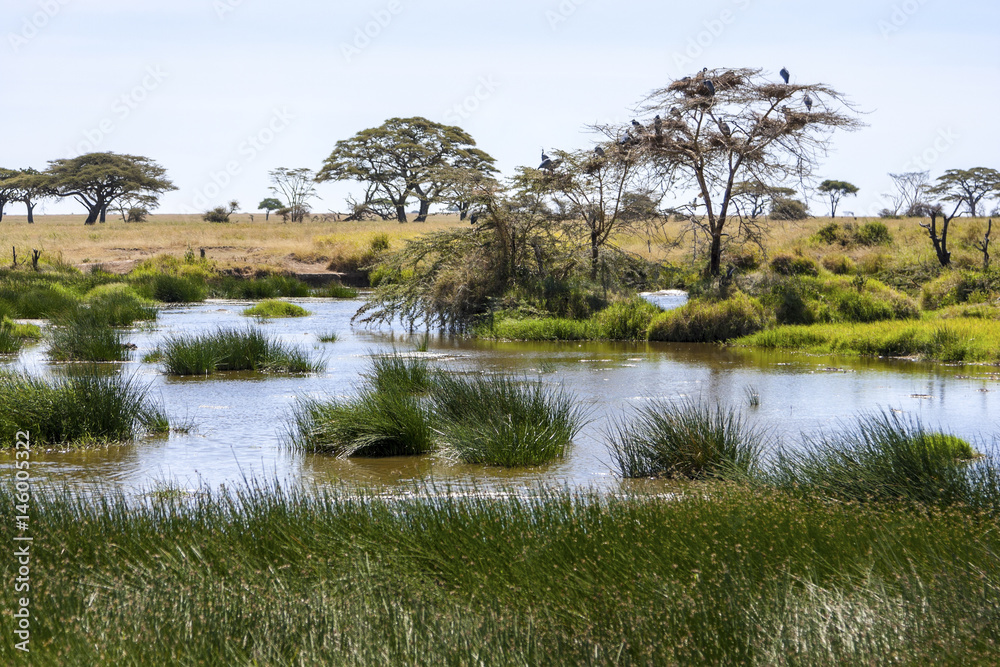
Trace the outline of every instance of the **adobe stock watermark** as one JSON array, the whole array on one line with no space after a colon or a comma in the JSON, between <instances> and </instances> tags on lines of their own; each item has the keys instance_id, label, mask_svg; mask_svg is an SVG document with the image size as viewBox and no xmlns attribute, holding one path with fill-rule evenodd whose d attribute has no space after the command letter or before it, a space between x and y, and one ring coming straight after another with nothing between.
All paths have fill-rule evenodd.
<instances>
[{"instance_id":1,"label":"adobe stock watermark","mask_svg":"<svg viewBox=\"0 0 1000 667\"><path fill-rule=\"evenodd\" d=\"M493 96L500 84L493 75L479 77L477 84L470 95L466 96L462 101L447 109L443 115L446 121L456 125L463 121L467 120L481 108L482 104Z\"/></svg>"},{"instance_id":2,"label":"adobe stock watermark","mask_svg":"<svg viewBox=\"0 0 1000 667\"><path fill-rule=\"evenodd\" d=\"M26 653L30 652L31 622L31 549L33 538L30 534L29 520L32 499L30 467L31 445L29 432L19 431L15 435L15 474L14 491L15 529L13 554L15 559L14 576L15 608L13 615L14 623L13 635L20 641L14 644L16 649Z\"/></svg>"},{"instance_id":3,"label":"adobe stock watermark","mask_svg":"<svg viewBox=\"0 0 1000 667\"><path fill-rule=\"evenodd\" d=\"M556 31L560 26L568 21L577 11L577 10L589 0L563 0L553 9L546 10L545 16L551 31Z\"/></svg>"},{"instance_id":4,"label":"adobe stock watermark","mask_svg":"<svg viewBox=\"0 0 1000 667\"><path fill-rule=\"evenodd\" d=\"M371 19L362 26L356 26L353 39L350 43L344 41L340 45L340 51L346 62L350 63L372 44L392 22L395 17L402 13L404 6L400 0L390 0L383 8L370 13Z\"/></svg>"},{"instance_id":5,"label":"adobe stock watermark","mask_svg":"<svg viewBox=\"0 0 1000 667\"><path fill-rule=\"evenodd\" d=\"M884 39L888 39L891 35L900 31L919 11L923 6L927 4L928 0L904 0L903 2L893 4L888 19L880 19L877 23L877 28Z\"/></svg>"},{"instance_id":6,"label":"adobe stock watermark","mask_svg":"<svg viewBox=\"0 0 1000 667\"><path fill-rule=\"evenodd\" d=\"M937 135L924 150L911 156L898 171L901 173L930 171L933 165L939 161L944 154L954 147L961 136L949 127L938 130ZM895 193L887 191L879 193L879 200L871 204L868 211L870 216L878 216L885 204L892 206Z\"/></svg>"},{"instance_id":7,"label":"adobe stock watermark","mask_svg":"<svg viewBox=\"0 0 1000 667\"><path fill-rule=\"evenodd\" d=\"M703 21L701 29L695 34L689 37L682 51L675 51L672 56L673 76L681 76L690 72L691 66L724 35L727 29L737 21L739 14L750 8L753 0L732 0L732 8L725 8L714 18Z\"/></svg>"},{"instance_id":8,"label":"adobe stock watermark","mask_svg":"<svg viewBox=\"0 0 1000 667\"><path fill-rule=\"evenodd\" d=\"M217 16L220 20L224 20L228 14L235 12L237 8L243 4L245 0L215 0L213 4L213 8Z\"/></svg>"},{"instance_id":9,"label":"adobe stock watermark","mask_svg":"<svg viewBox=\"0 0 1000 667\"><path fill-rule=\"evenodd\" d=\"M256 159L258 155L274 142L281 133L288 129L295 117L286 108L273 110L272 116L263 127L240 142L235 151L240 159L229 160L220 170L210 172L209 177L211 182L197 190L189 205L181 205L181 212L185 214L202 213L210 208L212 203L232 184L234 178L242 173L245 167Z\"/></svg>"},{"instance_id":10,"label":"adobe stock watermark","mask_svg":"<svg viewBox=\"0 0 1000 667\"><path fill-rule=\"evenodd\" d=\"M8 41L14 53L34 39L72 0L37 0L39 9L30 15L22 18L20 29L16 32L8 32Z\"/></svg>"},{"instance_id":11,"label":"adobe stock watermark","mask_svg":"<svg viewBox=\"0 0 1000 667\"><path fill-rule=\"evenodd\" d=\"M146 67L142 80L126 92L115 98L111 106L110 113L99 121L91 128L83 131L83 140L73 146L68 147L66 151L66 157L72 157L96 151L100 144L118 128L122 122L129 118L168 77L168 73L159 65Z\"/></svg>"}]
</instances>

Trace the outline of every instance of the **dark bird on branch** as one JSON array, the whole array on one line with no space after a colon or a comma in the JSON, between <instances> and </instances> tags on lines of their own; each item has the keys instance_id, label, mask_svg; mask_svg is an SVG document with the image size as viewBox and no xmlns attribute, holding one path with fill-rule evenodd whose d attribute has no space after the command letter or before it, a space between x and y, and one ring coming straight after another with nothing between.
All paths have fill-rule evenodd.
<instances>
[{"instance_id":1,"label":"dark bird on branch","mask_svg":"<svg viewBox=\"0 0 1000 667\"><path fill-rule=\"evenodd\" d=\"M662 120L659 114L654 117L653 124L654 128L655 136L659 137L662 136Z\"/></svg>"},{"instance_id":2,"label":"dark bird on branch","mask_svg":"<svg viewBox=\"0 0 1000 667\"><path fill-rule=\"evenodd\" d=\"M788 84L790 79L790 74L787 68L783 67L779 73L783 80L785 84Z\"/></svg>"},{"instance_id":3,"label":"dark bird on branch","mask_svg":"<svg viewBox=\"0 0 1000 667\"><path fill-rule=\"evenodd\" d=\"M807 109L807 111L811 111L813 104L813 100L809 94L807 93L804 98L804 103Z\"/></svg>"},{"instance_id":4,"label":"dark bird on branch","mask_svg":"<svg viewBox=\"0 0 1000 667\"><path fill-rule=\"evenodd\" d=\"M703 87L709 96L714 96L716 91L714 84L711 79L706 79L703 83Z\"/></svg>"},{"instance_id":5,"label":"dark bird on branch","mask_svg":"<svg viewBox=\"0 0 1000 667\"><path fill-rule=\"evenodd\" d=\"M720 129L723 135L730 137L732 132L730 127L726 121L722 121L720 124Z\"/></svg>"},{"instance_id":6,"label":"dark bird on branch","mask_svg":"<svg viewBox=\"0 0 1000 667\"><path fill-rule=\"evenodd\" d=\"M605 157L605 151L600 146L596 146L598 147L595 147L594 152L598 157Z\"/></svg>"}]
</instances>

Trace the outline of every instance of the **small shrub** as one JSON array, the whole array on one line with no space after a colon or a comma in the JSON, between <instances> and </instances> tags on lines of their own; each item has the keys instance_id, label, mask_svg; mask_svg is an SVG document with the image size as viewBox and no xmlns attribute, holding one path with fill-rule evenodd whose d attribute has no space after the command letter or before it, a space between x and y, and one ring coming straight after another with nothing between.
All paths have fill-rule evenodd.
<instances>
[{"instance_id":1,"label":"small shrub","mask_svg":"<svg viewBox=\"0 0 1000 667\"><path fill-rule=\"evenodd\" d=\"M771 270L778 274L787 276L802 275L817 276L819 273L819 267L815 261L807 257L784 254L774 255L770 263Z\"/></svg>"},{"instance_id":2,"label":"small shrub","mask_svg":"<svg viewBox=\"0 0 1000 667\"><path fill-rule=\"evenodd\" d=\"M187 303L204 301L209 291L204 280L194 276L183 276L165 273L145 273L139 275L133 283L137 293L145 298L166 303Z\"/></svg>"},{"instance_id":3,"label":"small shrub","mask_svg":"<svg viewBox=\"0 0 1000 667\"><path fill-rule=\"evenodd\" d=\"M759 252L753 248L740 248L728 254L727 260L728 264L741 272L747 272L755 270L762 264L762 258Z\"/></svg>"},{"instance_id":4,"label":"small shrub","mask_svg":"<svg viewBox=\"0 0 1000 667\"><path fill-rule=\"evenodd\" d=\"M748 424L737 410L697 403L689 400L678 405L659 401L636 410L631 420L614 422L606 435L611 458L622 477L658 477L699 479L708 478L746 479L757 470L763 445L763 435Z\"/></svg>"},{"instance_id":5,"label":"small shrub","mask_svg":"<svg viewBox=\"0 0 1000 667\"><path fill-rule=\"evenodd\" d=\"M833 253L823 257L822 262L823 267L836 275L850 275L856 273L857 267L851 258L845 255L837 253Z\"/></svg>"},{"instance_id":6,"label":"small shrub","mask_svg":"<svg viewBox=\"0 0 1000 667\"><path fill-rule=\"evenodd\" d=\"M815 237L819 242L831 245L835 244L846 245L849 240L843 233L839 224L832 221L822 226L816 233Z\"/></svg>"},{"instance_id":7,"label":"small shrub","mask_svg":"<svg viewBox=\"0 0 1000 667\"><path fill-rule=\"evenodd\" d=\"M384 233L378 233L372 236L369 243L369 250L374 255L390 250L390 239L388 234L383 232Z\"/></svg>"},{"instance_id":8,"label":"small shrub","mask_svg":"<svg viewBox=\"0 0 1000 667\"><path fill-rule=\"evenodd\" d=\"M808 218L808 211L807 207L803 202L796 200L784 198L775 198L772 207L770 215L772 220L787 221L803 220Z\"/></svg>"},{"instance_id":9,"label":"small shrub","mask_svg":"<svg viewBox=\"0 0 1000 667\"><path fill-rule=\"evenodd\" d=\"M615 302L594 316L599 337L608 340L645 340L650 323L657 314L661 312L661 309L642 298L637 297L626 301Z\"/></svg>"},{"instance_id":10,"label":"small shrub","mask_svg":"<svg viewBox=\"0 0 1000 667\"><path fill-rule=\"evenodd\" d=\"M652 341L685 342L716 342L728 340L753 333L764 328L766 321L764 309L759 301L741 293L726 300L717 302L699 301L690 301L682 307L662 313L653 319L648 330L648 339Z\"/></svg>"},{"instance_id":11,"label":"small shrub","mask_svg":"<svg viewBox=\"0 0 1000 667\"><path fill-rule=\"evenodd\" d=\"M95 318L99 319L109 326L119 327L128 326L137 321L155 320L157 316L157 309L148 302L140 297L131 287L123 283L114 283L95 287L83 298L89 305L89 309Z\"/></svg>"},{"instance_id":12,"label":"small shrub","mask_svg":"<svg viewBox=\"0 0 1000 667\"><path fill-rule=\"evenodd\" d=\"M246 316L264 318L270 319L275 318L282 318L305 317L311 313L299 305L283 301L275 300L265 300L252 307L246 308L241 313Z\"/></svg>"},{"instance_id":13,"label":"small shrub","mask_svg":"<svg viewBox=\"0 0 1000 667\"><path fill-rule=\"evenodd\" d=\"M870 221L859 226L855 232L855 239L859 245L868 246L878 246L891 245L893 241L891 234L887 226L883 222L877 221Z\"/></svg>"}]
</instances>

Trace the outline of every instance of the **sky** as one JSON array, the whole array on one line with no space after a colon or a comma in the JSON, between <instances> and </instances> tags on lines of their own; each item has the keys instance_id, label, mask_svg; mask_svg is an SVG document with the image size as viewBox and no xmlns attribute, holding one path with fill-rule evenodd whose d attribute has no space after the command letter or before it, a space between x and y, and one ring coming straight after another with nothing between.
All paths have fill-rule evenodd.
<instances>
[{"instance_id":1,"label":"sky","mask_svg":"<svg viewBox=\"0 0 1000 667\"><path fill-rule=\"evenodd\" d=\"M0 9L0 74L8 132L0 143L0 168L45 167L49 160L98 151L144 155L160 163L179 190L163 195L157 213L197 213L236 198L247 213L270 194L268 172L278 167L319 169L338 141L393 117L419 116L465 129L509 177L521 165L537 166L541 150L589 148L597 138L588 128L595 124L629 122L645 95L703 67L754 67L774 76L787 66L795 83L827 83L856 103L866 128L833 136L832 152L821 160L816 176L855 183L861 191L841 203L841 210L869 216L884 208L892 185L888 172L930 171L932 179L950 168L1000 167L996 114L1000 104L1000 3L977 0L847 0L819 3L784 0L628 1L594 0L508 0L488 3L418 0L333 1L304 0L4 0ZM315 212L344 211L346 194L360 192L356 184L319 183ZM68 199L43 203L36 213L84 213L82 206ZM823 201L813 198L810 211L823 215ZM22 214L23 205L13 204L7 213Z\"/></svg>"}]
</instances>

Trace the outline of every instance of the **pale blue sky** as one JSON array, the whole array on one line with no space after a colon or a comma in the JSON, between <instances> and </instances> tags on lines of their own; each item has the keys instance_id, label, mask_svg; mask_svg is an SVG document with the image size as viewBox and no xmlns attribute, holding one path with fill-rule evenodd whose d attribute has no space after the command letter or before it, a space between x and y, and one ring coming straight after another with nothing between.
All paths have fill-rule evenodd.
<instances>
[{"instance_id":1,"label":"pale blue sky","mask_svg":"<svg viewBox=\"0 0 1000 667\"><path fill-rule=\"evenodd\" d=\"M164 196L159 212L199 211L234 198L249 212L268 194L268 171L278 166L319 168L337 141L394 116L420 116L465 127L508 176L519 165L536 166L540 149L575 149L589 146L588 124L632 119L634 106L651 90L704 67L761 67L775 74L784 65L800 83L826 83L844 92L866 112L863 131L839 135L818 176L853 181L862 191L841 206L860 215L884 207L880 194L891 187L887 172L929 169L935 177L948 168L1000 167L996 117L1000 102L1000 7L989 1L898 0L809 3L774 0L727 0L700 2L613 2L606 0L472 2L400 0L343 3L314 0L3 0L0 60L10 132L0 145L0 166L45 168L47 160L97 150L147 155L161 163L180 190ZM323 184L316 210L343 210L347 186ZM46 212L83 212L79 206L68 201L45 204ZM824 213L818 200L812 212Z\"/></svg>"}]
</instances>

